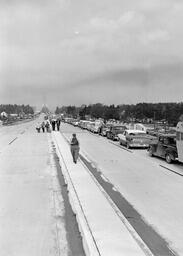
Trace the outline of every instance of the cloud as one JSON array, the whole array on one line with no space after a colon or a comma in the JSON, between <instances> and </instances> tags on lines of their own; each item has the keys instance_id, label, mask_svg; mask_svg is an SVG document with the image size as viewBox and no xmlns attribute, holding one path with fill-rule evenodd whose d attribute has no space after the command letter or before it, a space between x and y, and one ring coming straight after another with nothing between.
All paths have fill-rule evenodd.
<instances>
[{"instance_id":1,"label":"cloud","mask_svg":"<svg viewBox=\"0 0 183 256\"><path fill-rule=\"evenodd\" d=\"M109 92L109 87L115 84L120 94L120 89L127 84L132 88L141 88L148 83L148 89L154 82L158 72L152 72L151 68L162 71L164 75L160 76L155 83L160 84L167 80L163 67L171 74L171 84L173 80L180 82L183 78L180 74L172 71L179 69L177 63L183 63L182 47L183 43L182 21L183 3L177 0L155 0L151 1L143 0L115 0L111 3L111 0L77 0L64 1L60 0L36 0L32 1L24 0L8 0L0 2L0 79L3 90L7 96L6 90L25 88L29 89L39 87L43 89L55 88L55 94L63 90L65 94L68 88L82 87L87 99L87 90L83 89L85 85L101 88L107 87ZM125 91L131 90L126 86ZM148 81L150 76L153 82Z\"/></svg>"},{"instance_id":2,"label":"cloud","mask_svg":"<svg viewBox=\"0 0 183 256\"><path fill-rule=\"evenodd\" d=\"M91 26L86 28L93 32L97 31L104 32L109 32L116 31L122 29L126 30L128 28L136 28L140 25L142 25L144 21L144 17L142 13L137 12L133 11L127 11L120 15L119 17L111 19L103 17L97 17L91 18L89 25Z\"/></svg>"},{"instance_id":3,"label":"cloud","mask_svg":"<svg viewBox=\"0 0 183 256\"><path fill-rule=\"evenodd\" d=\"M107 87L107 85L115 85L115 84L124 88L125 88L132 84L138 87L141 87L148 86L148 70L138 68L134 69L118 70L107 70L103 72L96 74L92 74L77 81L76 79L74 82L75 87L76 85L82 87L86 85L93 84L94 87L95 85L99 87L105 83ZM66 87L68 88L69 86L67 83ZM70 84L72 88L73 84Z\"/></svg>"}]
</instances>

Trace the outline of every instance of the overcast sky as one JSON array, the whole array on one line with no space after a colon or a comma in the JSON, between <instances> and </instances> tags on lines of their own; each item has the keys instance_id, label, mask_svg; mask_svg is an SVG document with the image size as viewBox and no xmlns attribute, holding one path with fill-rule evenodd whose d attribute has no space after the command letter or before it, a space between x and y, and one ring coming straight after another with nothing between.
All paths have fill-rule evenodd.
<instances>
[{"instance_id":1,"label":"overcast sky","mask_svg":"<svg viewBox=\"0 0 183 256\"><path fill-rule=\"evenodd\" d=\"M32 105L40 106L45 103L52 107L59 105L87 104L99 102L107 104L133 103L142 102L183 101L183 5L183 0L75 0L0 0L0 103L28 103Z\"/></svg>"}]
</instances>

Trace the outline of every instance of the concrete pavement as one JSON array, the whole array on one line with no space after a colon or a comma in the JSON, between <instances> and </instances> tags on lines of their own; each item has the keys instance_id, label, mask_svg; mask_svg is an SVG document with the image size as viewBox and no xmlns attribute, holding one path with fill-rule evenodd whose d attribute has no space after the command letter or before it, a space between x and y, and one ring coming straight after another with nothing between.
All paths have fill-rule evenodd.
<instances>
[{"instance_id":1,"label":"concrete pavement","mask_svg":"<svg viewBox=\"0 0 183 256\"><path fill-rule=\"evenodd\" d=\"M127 228L116 213L114 209L106 198L103 191L99 188L99 184L96 183L91 176L84 165L79 161L75 165L72 161L69 145L60 133L56 132L51 132L57 149L57 153L60 159L61 168L68 186L69 195L72 206L77 216L78 221L83 238L83 241L86 255L97 256L99 255L104 256L117 256L119 255L132 256L153 255L144 244L140 247L137 241L138 239L142 243L139 237L136 241Z\"/></svg>"},{"instance_id":2,"label":"concrete pavement","mask_svg":"<svg viewBox=\"0 0 183 256\"><path fill-rule=\"evenodd\" d=\"M98 135L94 135L84 130L79 129L64 123L61 127L61 132L67 140L71 138L72 133L76 133L81 145L81 153L87 161L85 161L92 173L100 178L99 182L111 190L115 189L114 193L107 192L116 204L116 197L118 206L126 217L131 216L127 207L122 207L122 196L134 209L139 214L132 218L128 218L129 221L148 245L155 255L183 255L183 206L182 202L183 194L183 178L163 168L156 162L156 158L150 158L144 151L144 157L138 154L138 152L131 153L115 145L109 140ZM143 220L145 225L148 229L148 234L141 229L142 225L139 223ZM155 240L149 233L150 229L153 236L154 231L159 237ZM171 164L169 168L174 168L176 164ZM157 159L160 161L164 164L164 160ZM137 222L141 225L136 228ZM159 252L160 248L162 253ZM160 238L162 239L160 243Z\"/></svg>"},{"instance_id":3,"label":"concrete pavement","mask_svg":"<svg viewBox=\"0 0 183 256\"><path fill-rule=\"evenodd\" d=\"M54 140L57 150L57 154L60 160L61 170L67 183L68 194L72 208L75 213L82 236L84 248L87 256L124 256L135 256L152 255L148 249L125 219L117 214L117 210L100 186L88 171L85 165L80 160L76 165L72 161L69 145L59 132L45 133L35 133L35 121L25 129L20 126L17 131L10 134L11 140L16 133L17 140L13 140L11 144L6 145L9 141L9 136L5 133L6 137L1 146L0 163L0 255L5 256L42 256L77 255L71 253L68 242L67 232L64 220L65 216L64 201L58 181L57 176L57 171L53 155L53 147L52 140ZM77 256L84 255L79 252Z\"/></svg>"},{"instance_id":4,"label":"concrete pavement","mask_svg":"<svg viewBox=\"0 0 183 256\"><path fill-rule=\"evenodd\" d=\"M0 256L7 256L64 256L69 255L69 248L64 220L64 207L63 200L57 178L57 173L52 154L50 145L51 139L50 134L37 133L35 130L35 122L29 124L29 128L11 144L6 147L4 139L3 142L4 147L0 155L0 243Z\"/></svg>"}]
</instances>

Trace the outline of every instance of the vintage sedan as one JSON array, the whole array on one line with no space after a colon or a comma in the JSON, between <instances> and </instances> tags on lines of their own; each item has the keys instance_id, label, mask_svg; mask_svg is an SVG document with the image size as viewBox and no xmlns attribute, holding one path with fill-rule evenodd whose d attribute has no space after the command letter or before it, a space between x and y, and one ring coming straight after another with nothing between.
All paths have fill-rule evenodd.
<instances>
[{"instance_id":1,"label":"vintage sedan","mask_svg":"<svg viewBox=\"0 0 183 256\"><path fill-rule=\"evenodd\" d=\"M109 127L111 128L106 132L106 137L109 139L114 140L118 140L118 138L119 140L118 135L123 133L127 127L123 125L113 125Z\"/></svg>"},{"instance_id":2,"label":"vintage sedan","mask_svg":"<svg viewBox=\"0 0 183 256\"><path fill-rule=\"evenodd\" d=\"M162 134L161 136L160 134L156 141L151 142L148 149L150 157L151 156L157 156L165 159L167 163L170 163L178 159L178 155L176 143L176 135L174 134Z\"/></svg>"},{"instance_id":3,"label":"vintage sedan","mask_svg":"<svg viewBox=\"0 0 183 256\"><path fill-rule=\"evenodd\" d=\"M108 131L110 131L110 129L111 125L107 124L104 124L101 128L100 133L99 134L105 137L106 136Z\"/></svg>"},{"instance_id":4,"label":"vintage sedan","mask_svg":"<svg viewBox=\"0 0 183 256\"><path fill-rule=\"evenodd\" d=\"M118 134L119 140L120 145L124 145L128 148L148 148L151 141L155 140L156 138L153 136L146 134L146 132L145 131L137 130L125 130L124 133L120 134Z\"/></svg>"}]
</instances>

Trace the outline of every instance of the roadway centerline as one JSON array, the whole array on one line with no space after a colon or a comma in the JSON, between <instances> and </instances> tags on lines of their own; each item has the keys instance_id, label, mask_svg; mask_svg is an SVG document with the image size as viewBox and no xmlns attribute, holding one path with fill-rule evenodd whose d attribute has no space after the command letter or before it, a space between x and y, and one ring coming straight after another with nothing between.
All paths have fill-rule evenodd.
<instances>
[{"instance_id":1,"label":"roadway centerline","mask_svg":"<svg viewBox=\"0 0 183 256\"><path fill-rule=\"evenodd\" d=\"M21 136L17 136L13 139L9 142L9 143L4 146L0 152L0 153L4 152L5 149L15 141ZM18 135L22 135L27 131L24 130L20 132L19 131Z\"/></svg>"},{"instance_id":2,"label":"roadway centerline","mask_svg":"<svg viewBox=\"0 0 183 256\"><path fill-rule=\"evenodd\" d=\"M15 138L7 144L11 145L18 137L15 137Z\"/></svg>"}]
</instances>

